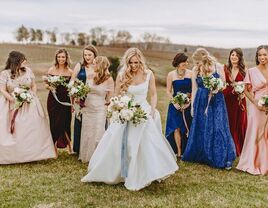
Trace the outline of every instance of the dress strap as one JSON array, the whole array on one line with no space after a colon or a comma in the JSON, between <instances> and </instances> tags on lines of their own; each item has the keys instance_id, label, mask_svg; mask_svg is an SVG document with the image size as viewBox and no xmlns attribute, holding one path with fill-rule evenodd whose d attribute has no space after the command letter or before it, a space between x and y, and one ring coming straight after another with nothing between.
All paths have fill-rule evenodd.
<instances>
[{"instance_id":1,"label":"dress strap","mask_svg":"<svg viewBox=\"0 0 268 208\"><path fill-rule=\"evenodd\" d=\"M149 70L149 71L146 76L147 76L146 79L146 81L149 81L151 77L152 71Z\"/></svg>"}]
</instances>

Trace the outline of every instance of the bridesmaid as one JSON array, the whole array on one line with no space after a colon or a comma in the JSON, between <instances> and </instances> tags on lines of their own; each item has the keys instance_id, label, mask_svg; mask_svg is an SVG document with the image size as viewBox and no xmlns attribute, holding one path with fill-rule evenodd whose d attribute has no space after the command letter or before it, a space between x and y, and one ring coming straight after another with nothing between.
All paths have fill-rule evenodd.
<instances>
[{"instance_id":1,"label":"bridesmaid","mask_svg":"<svg viewBox=\"0 0 268 208\"><path fill-rule=\"evenodd\" d=\"M202 77L212 75L217 78L220 78L225 81L224 71L222 66L216 62L216 60L210 55L206 49L202 48L198 48L193 55L193 59L196 65L193 70L192 83L192 102L191 113L193 113L193 119L187 145L182 160L187 161L203 163L216 168L223 168L230 169L236 157L235 146L230 132L226 108L223 93L219 92L213 96L209 103L209 90L204 87ZM207 113L205 112L207 107L208 107Z\"/></svg>"},{"instance_id":2,"label":"bridesmaid","mask_svg":"<svg viewBox=\"0 0 268 208\"><path fill-rule=\"evenodd\" d=\"M65 86L61 85L57 87L56 92L57 101L51 91L49 92L47 102L47 107L49 118L50 124L50 128L55 147L56 152L58 156L57 148L65 148L67 145L69 153L72 153L71 144L71 107L68 105L64 105L64 103L70 103L70 98L69 98L67 90ZM48 71L48 76L62 76L66 78L66 83L69 82L72 75L72 70L69 68L70 64L70 60L68 52L64 49L60 49L56 52L55 59L55 64ZM50 87L46 85L47 89Z\"/></svg>"},{"instance_id":3,"label":"bridesmaid","mask_svg":"<svg viewBox=\"0 0 268 208\"><path fill-rule=\"evenodd\" d=\"M244 145L237 168L238 169L249 173L255 175L264 175L268 174L268 127L266 124L268 118L267 113L268 109L258 106L258 100L264 95L268 95L268 46L258 46L256 54L256 65L258 66L252 68L247 71L244 81L246 83L246 87L245 94L249 100L248 105L248 127L246 133Z\"/></svg>"},{"instance_id":4,"label":"bridesmaid","mask_svg":"<svg viewBox=\"0 0 268 208\"><path fill-rule=\"evenodd\" d=\"M37 90L35 82L35 77L30 68L26 67L26 58L20 51L11 51L7 60L5 69L0 74L0 91L2 95L0 98L0 107L1 111L0 118L0 164L5 164L22 163L47 159L56 157L54 147L46 118L42 107L36 93ZM16 87L20 87L25 86L29 88L29 90L33 97L31 103L25 103L18 110L16 114L13 108L14 104L14 99L12 93ZM15 119L15 127L13 133L11 133L11 124L10 120L11 118ZM14 115L18 116L14 118Z\"/></svg>"},{"instance_id":5,"label":"bridesmaid","mask_svg":"<svg viewBox=\"0 0 268 208\"><path fill-rule=\"evenodd\" d=\"M236 147L236 152L237 156L240 156L244 142L247 125L247 119L246 102L245 98L241 97L235 93L232 85L236 82L243 81L245 74L245 67L242 50L239 48L235 48L230 51L228 63L225 67L225 75L226 81L228 85L226 89L223 91L227 108L229 121L230 130Z\"/></svg>"},{"instance_id":6,"label":"bridesmaid","mask_svg":"<svg viewBox=\"0 0 268 208\"><path fill-rule=\"evenodd\" d=\"M94 151L103 135L105 130L106 114L106 107L113 93L114 89L114 82L110 74L108 69L110 64L107 57L101 56L97 56L94 61L94 71L95 73L93 79L88 78L87 82L91 89L85 101L85 106L86 106L83 110L83 115L81 137L80 150L79 155L79 159L83 162L89 162L90 159Z\"/></svg>"},{"instance_id":7,"label":"bridesmaid","mask_svg":"<svg viewBox=\"0 0 268 208\"><path fill-rule=\"evenodd\" d=\"M178 105L170 103L168 110L166 128L166 137L175 153L180 157L184 150L187 143L187 138L186 134L188 129L186 128L190 128L191 119L190 108L186 108L185 112L185 116L187 124L187 127L186 127L184 122L182 113ZM176 69L168 73L167 80L167 84L166 91L168 96L170 100L179 92L186 93L191 93L191 80L192 72L187 69L188 63L188 57L183 53L178 53L174 58L172 64Z\"/></svg>"},{"instance_id":8,"label":"bridesmaid","mask_svg":"<svg viewBox=\"0 0 268 208\"><path fill-rule=\"evenodd\" d=\"M94 72L93 66L92 66L94 58L98 55L98 52L96 48L92 45L87 45L83 50L83 62L81 63L77 63L74 69L74 71L71 80L73 80L76 78L77 78L85 83L86 83L86 81L87 75L92 76L93 76ZM74 132L73 151L79 155L80 143L81 134L82 118L81 121L76 118L75 117L74 126Z\"/></svg>"}]
</instances>

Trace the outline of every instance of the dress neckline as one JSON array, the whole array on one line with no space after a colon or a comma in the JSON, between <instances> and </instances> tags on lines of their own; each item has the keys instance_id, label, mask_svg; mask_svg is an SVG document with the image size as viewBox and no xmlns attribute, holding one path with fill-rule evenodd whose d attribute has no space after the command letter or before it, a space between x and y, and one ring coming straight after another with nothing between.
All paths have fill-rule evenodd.
<instances>
[{"instance_id":1,"label":"dress neckline","mask_svg":"<svg viewBox=\"0 0 268 208\"><path fill-rule=\"evenodd\" d=\"M259 73L265 82L266 83L268 83L268 82L264 75L258 67L256 67Z\"/></svg>"}]
</instances>

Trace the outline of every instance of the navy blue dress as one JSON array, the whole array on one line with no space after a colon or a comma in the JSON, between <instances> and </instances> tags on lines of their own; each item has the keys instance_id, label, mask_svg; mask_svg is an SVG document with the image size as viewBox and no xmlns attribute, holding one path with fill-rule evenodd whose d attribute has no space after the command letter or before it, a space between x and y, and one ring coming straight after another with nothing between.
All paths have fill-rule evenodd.
<instances>
[{"instance_id":1,"label":"navy blue dress","mask_svg":"<svg viewBox=\"0 0 268 208\"><path fill-rule=\"evenodd\" d=\"M181 111L176 109L172 103L170 103L169 106L167 115L166 128L166 133L165 135L173 150L177 155L178 152L177 147L174 136L174 131L178 128L180 129L181 133L181 151L183 155L183 153L187 143L187 138L186 134L187 130L184 122L182 113ZM190 78L186 78L182 80L175 80L172 82L173 90L173 97L178 94L176 93L178 92L187 93L191 93L192 85L191 80ZM185 111L185 116L188 128L189 130L190 128L192 118L190 112L191 107L188 107Z\"/></svg>"},{"instance_id":2,"label":"navy blue dress","mask_svg":"<svg viewBox=\"0 0 268 208\"><path fill-rule=\"evenodd\" d=\"M81 117L81 121L76 118L75 117L74 126L74 138L73 151L79 154L80 146L81 131L82 123L82 115ZM77 73L77 78L85 83L86 83L86 79L87 79L85 67L82 66L78 74Z\"/></svg>"},{"instance_id":3,"label":"navy blue dress","mask_svg":"<svg viewBox=\"0 0 268 208\"><path fill-rule=\"evenodd\" d=\"M205 115L205 110L208 104L209 90L204 87L202 77L198 75L196 80L198 87L195 98L194 103L194 115L186 148L181 160L193 162L203 163L216 168L224 168L231 167L233 162L236 157L235 146L230 132L228 119L226 107L223 94L221 91L212 97L208 108L207 115ZM213 75L218 78L220 76L216 71Z\"/></svg>"}]
</instances>

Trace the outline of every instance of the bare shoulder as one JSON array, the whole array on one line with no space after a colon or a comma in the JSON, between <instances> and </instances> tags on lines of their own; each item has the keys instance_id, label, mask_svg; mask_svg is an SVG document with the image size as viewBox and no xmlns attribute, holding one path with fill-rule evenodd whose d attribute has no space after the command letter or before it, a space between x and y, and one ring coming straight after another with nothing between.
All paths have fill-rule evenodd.
<instances>
[{"instance_id":1,"label":"bare shoulder","mask_svg":"<svg viewBox=\"0 0 268 208\"><path fill-rule=\"evenodd\" d=\"M51 66L48 70L48 74L53 74L55 71L56 70L54 66Z\"/></svg>"}]
</instances>

